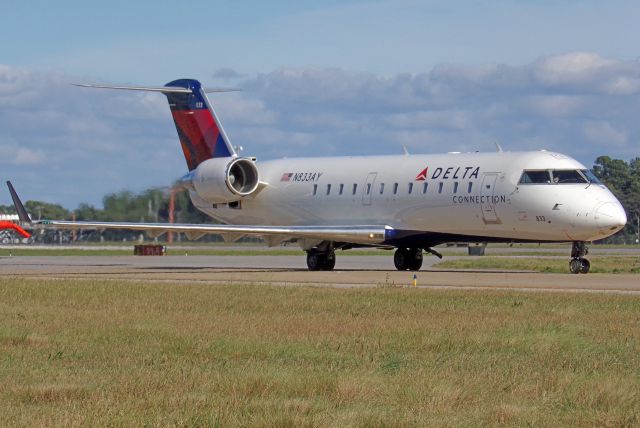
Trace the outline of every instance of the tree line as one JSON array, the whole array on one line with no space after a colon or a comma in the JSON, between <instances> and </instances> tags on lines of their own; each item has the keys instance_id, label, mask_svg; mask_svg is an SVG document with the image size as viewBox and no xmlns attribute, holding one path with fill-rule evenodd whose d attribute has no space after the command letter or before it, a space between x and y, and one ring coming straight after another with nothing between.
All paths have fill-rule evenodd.
<instances>
[{"instance_id":1,"label":"tree line","mask_svg":"<svg viewBox=\"0 0 640 428\"><path fill-rule=\"evenodd\" d=\"M136 194L130 191L124 191L107 194L103 199L103 209L84 203L80 204L73 212L59 205L41 201L27 201L24 206L34 219L69 219L94 221L169 222L170 190L156 188L152 188ZM613 159L608 156L599 156L594 163L593 172L618 198L626 210L628 221L624 229L603 241L609 243L634 243L638 237L638 218L640 214L640 157L627 162L619 159ZM194 208L189 199L187 192L176 190L174 196L174 223L210 223L214 220ZM108 240L136 239L141 232L121 231L106 231L101 234L90 232L81 239L96 240L101 236ZM0 213L10 214L15 212L13 206L0 206ZM217 239L211 237L203 239Z\"/></svg>"},{"instance_id":2,"label":"tree line","mask_svg":"<svg viewBox=\"0 0 640 428\"><path fill-rule=\"evenodd\" d=\"M103 197L103 209L82 202L75 210L69 210L60 205L42 201L29 200L24 203L26 209L34 220L47 219L92 221L169 222L169 213L171 190L152 188L139 193L135 193L127 190L108 194ZM174 197L174 223L210 223L214 220L196 209L190 202L187 191L182 190L175 190ZM76 240L98 241L103 240L111 241L134 240L139 238L140 232L121 230L106 230L102 232L88 231L75 235ZM41 240L47 242L69 241L75 236L71 233L58 234L54 230L44 234L35 236L36 240ZM0 213L10 214L15 213L14 206L0 206Z\"/></svg>"}]
</instances>

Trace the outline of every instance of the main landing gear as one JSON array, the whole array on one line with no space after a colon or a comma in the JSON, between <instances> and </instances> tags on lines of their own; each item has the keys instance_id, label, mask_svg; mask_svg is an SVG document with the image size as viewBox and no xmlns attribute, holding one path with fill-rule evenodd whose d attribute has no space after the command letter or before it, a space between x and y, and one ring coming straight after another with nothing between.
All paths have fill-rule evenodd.
<instances>
[{"instance_id":1,"label":"main landing gear","mask_svg":"<svg viewBox=\"0 0 640 428\"><path fill-rule=\"evenodd\" d=\"M307 266L310 271L330 271L334 269L336 261L335 248L334 243L324 242L318 245L306 250L307 256ZM403 271L407 270L412 271L418 271L422 267L423 261L423 251L434 255L442 259L442 254L432 248L426 247L424 248L399 248L395 251L394 258L394 264L397 269ZM342 246L341 249L347 249L352 248Z\"/></svg>"},{"instance_id":2,"label":"main landing gear","mask_svg":"<svg viewBox=\"0 0 640 428\"><path fill-rule=\"evenodd\" d=\"M585 257L588 253L588 247L584 241L577 241L573 243L571 255L571 260L569 264L571 273L576 274L580 273L585 274L589 272L590 268L590 263Z\"/></svg>"},{"instance_id":3,"label":"main landing gear","mask_svg":"<svg viewBox=\"0 0 640 428\"><path fill-rule=\"evenodd\" d=\"M394 263L397 270L408 270L415 271L419 271L422 265L423 259L422 249L418 248L398 248L394 255Z\"/></svg>"},{"instance_id":4,"label":"main landing gear","mask_svg":"<svg viewBox=\"0 0 640 428\"><path fill-rule=\"evenodd\" d=\"M327 251L309 250L307 253L307 266L310 271L330 271L334 269L336 261L335 252L332 250Z\"/></svg>"}]
</instances>

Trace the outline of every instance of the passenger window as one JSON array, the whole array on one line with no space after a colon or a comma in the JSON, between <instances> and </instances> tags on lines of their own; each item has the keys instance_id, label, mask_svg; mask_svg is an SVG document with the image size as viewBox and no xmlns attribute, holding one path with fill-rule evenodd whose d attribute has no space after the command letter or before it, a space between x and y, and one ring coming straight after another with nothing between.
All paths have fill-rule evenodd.
<instances>
[{"instance_id":1,"label":"passenger window","mask_svg":"<svg viewBox=\"0 0 640 428\"><path fill-rule=\"evenodd\" d=\"M553 178L553 182L557 184L573 184L586 183L588 182L586 178L576 170L553 170L552 173Z\"/></svg>"},{"instance_id":2,"label":"passenger window","mask_svg":"<svg viewBox=\"0 0 640 428\"><path fill-rule=\"evenodd\" d=\"M356 195L357 191L357 185L355 182L353 185L353 192L352 190L353 195Z\"/></svg>"},{"instance_id":3,"label":"passenger window","mask_svg":"<svg viewBox=\"0 0 640 428\"><path fill-rule=\"evenodd\" d=\"M443 182L440 182L439 185L438 189L438 193L441 194L443 189Z\"/></svg>"},{"instance_id":4,"label":"passenger window","mask_svg":"<svg viewBox=\"0 0 640 428\"><path fill-rule=\"evenodd\" d=\"M340 184L339 187L339 195L342 195L343 194L344 184Z\"/></svg>"},{"instance_id":5,"label":"passenger window","mask_svg":"<svg viewBox=\"0 0 640 428\"><path fill-rule=\"evenodd\" d=\"M366 193L368 196L371 192L371 183L367 183L367 188Z\"/></svg>"},{"instance_id":6,"label":"passenger window","mask_svg":"<svg viewBox=\"0 0 640 428\"><path fill-rule=\"evenodd\" d=\"M428 188L428 184L426 181L423 186L423 190L422 193L425 194L427 193Z\"/></svg>"},{"instance_id":7,"label":"passenger window","mask_svg":"<svg viewBox=\"0 0 640 428\"><path fill-rule=\"evenodd\" d=\"M551 183L549 172L546 170L530 170L528 171L524 171L518 184L547 184Z\"/></svg>"},{"instance_id":8,"label":"passenger window","mask_svg":"<svg viewBox=\"0 0 640 428\"><path fill-rule=\"evenodd\" d=\"M313 196L316 196L317 192L317 188L318 186L319 185L315 184L313 186Z\"/></svg>"},{"instance_id":9,"label":"passenger window","mask_svg":"<svg viewBox=\"0 0 640 428\"><path fill-rule=\"evenodd\" d=\"M328 195L330 195L331 189L331 184L327 184L327 188L326 193Z\"/></svg>"},{"instance_id":10,"label":"passenger window","mask_svg":"<svg viewBox=\"0 0 640 428\"><path fill-rule=\"evenodd\" d=\"M472 192L473 182L469 182L468 185L468 193L471 193Z\"/></svg>"},{"instance_id":11,"label":"passenger window","mask_svg":"<svg viewBox=\"0 0 640 428\"><path fill-rule=\"evenodd\" d=\"M412 192L413 187L413 183L409 183L408 186L408 194L411 194Z\"/></svg>"},{"instance_id":12,"label":"passenger window","mask_svg":"<svg viewBox=\"0 0 640 428\"><path fill-rule=\"evenodd\" d=\"M379 193L382 195L384 192L384 185L385 187L384 183L380 183L380 189Z\"/></svg>"},{"instance_id":13,"label":"passenger window","mask_svg":"<svg viewBox=\"0 0 640 428\"><path fill-rule=\"evenodd\" d=\"M393 189L393 193L394 195L397 194L398 188L398 183L394 183Z\"/></svg>"},{"instance_id":14,"label":"passenger window","mask_svg":"<svg viewBox=\"0 0 640 428\"><path fill-rule=\"evenodd\" d=\"M458 188L459 184L458 182L454 182L454 186L453 193L457 193Z\"/></svg>"}]
</instances>

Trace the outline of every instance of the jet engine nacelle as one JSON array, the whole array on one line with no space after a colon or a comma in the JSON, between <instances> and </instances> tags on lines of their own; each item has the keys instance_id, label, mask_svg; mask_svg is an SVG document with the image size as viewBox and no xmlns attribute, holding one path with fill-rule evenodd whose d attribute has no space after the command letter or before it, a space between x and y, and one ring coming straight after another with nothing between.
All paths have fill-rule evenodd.
<instances>
[{"instance_id":1,"label":"jet engine nacelle","mask_svg":"<svg viewBox=\"0 0 640 428\"><path fill-rule=\"evenodd\" d=\"M191 183L194 189L200 197L209 202L216 203L226 203L236 201L243 197L251 194L257 189L259 182L259 177L258 170L253 160L248 158L232 158L232 161L227 158L215 158L204 161L193 171Z\"/></svg>"}]
</instances>

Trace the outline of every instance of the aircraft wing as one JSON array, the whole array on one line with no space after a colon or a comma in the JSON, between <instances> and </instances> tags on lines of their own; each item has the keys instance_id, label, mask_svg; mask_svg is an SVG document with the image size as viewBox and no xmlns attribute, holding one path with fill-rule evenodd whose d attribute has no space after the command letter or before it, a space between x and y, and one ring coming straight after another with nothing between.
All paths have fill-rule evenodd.
<instances>
[{"instance_id":1,"label":"aircraft wing","mask_svg":"<svg viewBox=\"0 0 640 428\"><path fill-rule=\"evenodd\" d=\"M168 232L174 232L185 233L189 239L197 239L207 234L217 234L222 236L225 241L232 242L244 236L250 235L263 237L271 245L276 245L290 239L313 239L374 245L383 243L387 235L394 228L384 225L356 225L334 226L274 226L250 225L198 224L161 223L112 222L40 220L32 222L33 226L37 228L70 229L93 229L100 230L113 229L136 230L145 232L151 237L157 237Z\"/></svg>"},{"instance_id":2,"label":"aircraft wing","mask_svg":"<svg viewBox=\"0 0 640 428\"><path fill-rule=\"evenodd\" d=\"M246 235L259 236L263 238L272 246L291 239L329 240L333 241L373 245L382 244L393 228L387 225L301 226L236 225L210 224L151 223L123 222L102 222L80 221L45 220L32 221L10 181L6 181L20 220L33 228L56 229L94 229L99 230L114 229L135 230L142 231L151 237L157 237L168 232L185 233L188 239L197 239L207 234L217 234L222 236L225 241L232 242Z\"/></svg>"}]
</instances>

